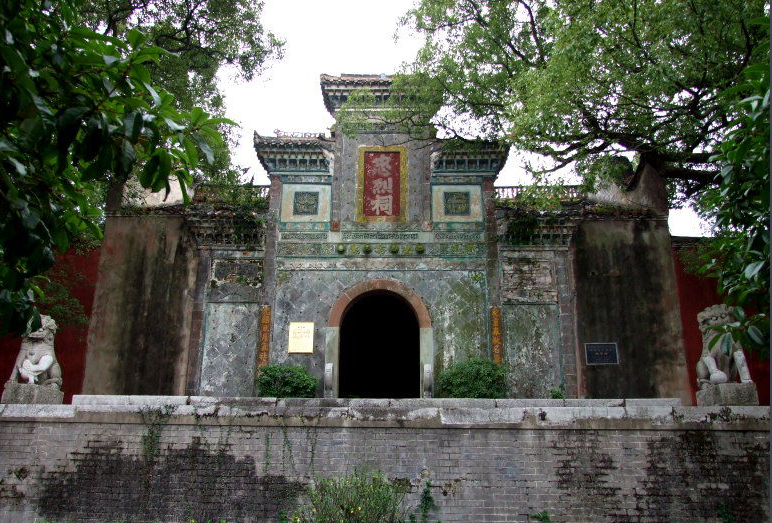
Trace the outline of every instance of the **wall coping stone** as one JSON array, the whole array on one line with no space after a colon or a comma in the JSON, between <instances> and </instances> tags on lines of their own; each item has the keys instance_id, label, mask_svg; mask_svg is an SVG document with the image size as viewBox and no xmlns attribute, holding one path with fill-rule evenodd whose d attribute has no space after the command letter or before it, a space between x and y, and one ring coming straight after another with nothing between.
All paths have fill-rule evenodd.
<instances>
[{"instance_id":1,"label":"wall coping stone","mask_svg":"<svg viewBox=\"0 0 772 523\"><path fill-rule=\"evenodd\" d=\"M144 423L147 412L164 409L169 416L167 423L175 425L219 425L333 427L345 428L364 427L392 427L438 429L461 428L577 430L753 430L770 431L770 407L702 407L680 406L677 399L526 400L518 399L485 400L471 399L371 399L223 398L195 396L74 396L72 405L44 405L0 404L0 422L22 421L96 423Z\"/></svg>"}]
</instances>

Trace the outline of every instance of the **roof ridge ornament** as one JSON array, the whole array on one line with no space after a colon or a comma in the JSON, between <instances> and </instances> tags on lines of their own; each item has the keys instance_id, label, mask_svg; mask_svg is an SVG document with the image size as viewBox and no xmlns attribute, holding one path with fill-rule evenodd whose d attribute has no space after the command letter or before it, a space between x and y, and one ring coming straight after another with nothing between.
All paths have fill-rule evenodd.
<instances>
[{"instance_id":1,"label":"roof ridge ornament","mask_svg":"<svg viewBox=\"0 0 772 523\"><path fill-rule=\"evenodd\" d=\"M313 138L326 137L324 131L318 132L286 131L275 129L273 132L277 138Z\"/></svg>"}]
</instances>

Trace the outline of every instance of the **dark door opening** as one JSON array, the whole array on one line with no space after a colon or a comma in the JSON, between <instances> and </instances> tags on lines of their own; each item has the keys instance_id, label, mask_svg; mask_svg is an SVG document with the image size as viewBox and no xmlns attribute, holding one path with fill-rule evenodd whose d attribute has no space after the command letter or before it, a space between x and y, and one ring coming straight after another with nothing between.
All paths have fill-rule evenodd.
<instances>
[{"instance_id":1,"label":"dark door opening","mask_svg":"<svg viewBox=\"0 0 772 523\"><path fill-rule=\"evenodd\" d=\"M394 294L380 293L366 295L353 303L343 318L340 329L339 382L339 398L416 398L420 394L420 353L418 321L411 307L400 297Z\"/></svg>"}]
</instances>

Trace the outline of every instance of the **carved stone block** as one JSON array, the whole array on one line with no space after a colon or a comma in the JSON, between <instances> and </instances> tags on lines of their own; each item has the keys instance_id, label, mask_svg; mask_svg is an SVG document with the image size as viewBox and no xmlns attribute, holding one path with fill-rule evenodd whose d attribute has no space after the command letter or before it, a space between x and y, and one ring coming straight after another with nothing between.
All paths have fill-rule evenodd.
<instances>
[{"instance_id":1,"label":"carved stone block","mask_svg":"<svg viewBox=\"0 0 772 523\"><path fill-rule=\"evenodd\" d=\"M5 385L2 397L1 403L6 404L62 404L64 395L62 391L50 386L9 381Z\"/></svg>"},{"instance_id":2,"label":"carved stone block","mask_svg":"<svg viewBox=\"0 0 772 523\"><path fill-rule=\"evenodd\" d=\"M696 393L697 401L697 406L748 406L759 405L757 389L755 383L723 383L719 384L704 384L702 389Z\"/></svg>"}]
</instances>

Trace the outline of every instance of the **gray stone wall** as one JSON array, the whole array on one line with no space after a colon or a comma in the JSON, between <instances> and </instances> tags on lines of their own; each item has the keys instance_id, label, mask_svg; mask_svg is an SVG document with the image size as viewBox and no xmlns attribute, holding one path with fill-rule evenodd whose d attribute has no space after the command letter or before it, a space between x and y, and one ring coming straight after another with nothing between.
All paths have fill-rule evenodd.
<instances>
[{"instance_id":1,"label":"gray stone wall","mask_svg":"<svg viewBox=\"0 0 772 523\"><path fill-rule=\"evenodd\" d=\"M206 310L205 334L203 351L200 390L202 394L210 396L250 396L254 394L255 362L259 328L259 305L254 303L209 303Z\"/></svg>"},{"instance_id":2,"label":"gray stone wall","mask_svg":"<svg viewBox=\"0 0 772 523\"><path fill-rule=\"evenodd\" d=\"M184 397L76 397L74 406L0 405L0 523L30 523L43 520L89 523L156 521L176 523L225 519L229 523L277 523L280 510L288 510L304 499L303 490L315 477L338 477L366 464L409 488L408 503L415 506L427 480L439 508L433 517L444 522L504 523L533 521L529 515L546 510L554 523L714 523L722 514L737 522L761 522L769 519L769 407L712 408L677 407L667 401L626 400L322 400L222 399Z\"/></svg>"},{"instance_id":3,"label":"gray stone wall","mask_svg":"<svg viewBox=\"0 0 772 523\"><path fill-rule=\"evenodd\" d=\"M200 381L194 390L201 394L211 396L253 396L259 334L260 304L263 297L264 269L263 251L241 251L218 249L209 253L210 261L209 271L203 274L205 303L200 356Z\"/></svg>"},{"instance_id":4,"label":"gray stone wall","mask_svg":"<svg viewBox=\"0 0 772 523\"><path fill-rule=\"evenodd\" d=\"M423 300L429 312L434 332L435 368L440 369L452 360L464 360L470 357L483 357L488 355L487 326L487 286L484 272L464 269L451 263L445 264L445 270L438 270L444 263L435 261L430 267L402 260L398 270L367 270L368 262L359 267L351 264L347 270L336 270L333 264L325 270L303 269L303 262L299 262L298 270L278 270L276 297L274 308L274 328L271 347L273 362L305 365L316 377L322 377L324 368L325 332L331 307L348 288L358 283L374 279L387 279L399 282L414 290ZM287 355L288 323L296 321L315 322L314 355Z\"/></svg>"}]
</instances>

